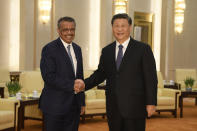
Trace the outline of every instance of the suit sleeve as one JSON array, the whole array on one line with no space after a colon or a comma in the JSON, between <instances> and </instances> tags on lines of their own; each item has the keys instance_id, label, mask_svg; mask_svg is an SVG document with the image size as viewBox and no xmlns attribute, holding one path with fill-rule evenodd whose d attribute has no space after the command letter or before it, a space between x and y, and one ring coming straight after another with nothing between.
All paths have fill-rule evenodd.
<instances>
[{"instance_id":1,"label":"suit sleeve","mask_svg":"<svg viewBox=\"0 0 197 131\"><path fill-rule=\"evenodd\" d=\"M85 106L85 93L83 92L81 92L81 106Z\"/></svg>"},{"instance_id":2,"label":"suit sleeve","mask_svg":"<svg viewBox=\"0 0 197 131\"><path fill-rule=\"evenodd\" d=\"M63 78L58 75L57 76L56 70L57 66L55 65L57 64L55 58L54 53L51 48L50 48L47 46L45 46L42 51L40 66L42 77L46 85L49 85L46 87L51 88L49 87L56 88L58 90L68 91L69 92L73 92L73 89L69 87L74 87L74 81L70 80L63 79Z\"/></svg>"},{"instance_id":3,"label":"suit sleeve","mask_svg":"<svg viewBox=\"0 0 197 131\"><path fill-rule=\"evenodd\" d=\"M84 80L84 76L83 67L83 60L81 48L79 48L80 50L80 63L79 67L80 65L80 70L79 75L80 73L79 79L80 79ZM85 106L85 93L83 92L80 93L81 97L81 106Z\"/></svg>"},{"instance_id":4,"label":"suit sleeve","mask_svg":"<svg viewBox=\"0 0 197 131\"><path fill-rule=\"evenodd\" d=\"M146 96L146 105L157 105L157 83L158 83L157 79L156 68L155 60L151 49L149 45L146 45L145 52L144 50L143 61L142 59L143 63L142 62L143 66L143 71L145 84Z\"/></svg>"},{"instance_id":5,"label":"suit sleeve","mask_svg":"<svg viewBox=\"0 0 197 131\"><path fill-rule=\"evenodd\" d=\"M104 69L104 55L103 51L104 53L103 49L102 52L99 63L98 68L89 78L85 79L85 90L88 90L94 87L103 82L106 78L106 77Z\"/></svg>"}]
</instances>

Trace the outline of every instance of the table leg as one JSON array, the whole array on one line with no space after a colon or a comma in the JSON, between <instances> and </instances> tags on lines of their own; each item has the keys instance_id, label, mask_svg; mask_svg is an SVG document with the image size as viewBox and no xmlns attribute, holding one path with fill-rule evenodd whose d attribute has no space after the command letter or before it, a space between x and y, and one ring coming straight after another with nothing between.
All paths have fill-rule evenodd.
<instances>
[{"instance_id":1,"label":"table leg","mask_svg":"<svg viewBox=\"0 0 197 131\"><path fill-rule=\"evenodd\" d=\"M21 105L20 106L18 109L18 124L17 131L21 131L22 128L24 128L24 107L25 106Z\"/></svg>"},{"instance_id":2,"label":"table leg","mask_svg":"<svg viewBox=\"0 0 197 131\"><path fill-rule=\"evenodd\" d=\"M22 111L22 117L21 115L22 119L21 124L22 129L24 129L24 122L25 118L24 113L25 115L24 110L25 110L23 106Z\"/></svg>"},{"instance_id":3,"label":"table leg","mask_svg":"<svg viewBox=\"0 0 197 131\"><path fill-rule=\"evenodd\" d=\"M197 96L195 99L195 105L197 105Z\"/></svg>"},{"instance_id":4,"label":"table leg","mask_svg":"<svg viewBox=\"0 0 197 131\"><path fill-rule=\"evenodd\" d=\"M21 105L18 109L18 125L17 123L18 127L17 125L17 131L20 131L21 129L22 115L22 111L21 107L22 109Z\"/></svg>"},{"instance_id":5,"label":"table leg","mask_svg":"<svg viewBox=\"0 0 197 131\"><path fill-rule=\"evenodd\" d=\"M183 115L183 97L181 95L180 97L179 101L180 99L180 105L179 103L180 109L180 116L182 119Z\"/></svg>"}]
</instances>

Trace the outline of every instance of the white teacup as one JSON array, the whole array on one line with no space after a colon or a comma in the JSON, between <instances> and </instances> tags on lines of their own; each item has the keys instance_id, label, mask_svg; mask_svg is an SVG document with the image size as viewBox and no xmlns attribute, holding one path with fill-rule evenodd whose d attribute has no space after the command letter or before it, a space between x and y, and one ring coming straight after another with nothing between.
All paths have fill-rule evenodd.
<instances>
[{"instance_id":1,"label":"white teacup","mask_svg":"<svg viewBox=\"0 0 197 131\"><path fill-rule=\"evenodd\" d=\"M172 80L170 80L170 85L174 85L174 81Z\"/></svg>"},{"instance_id":2,"label":"white teacup","mask_svg":"<svg viewBox=\"0 0 197 131\"><path fill-rule=\"evenodd\" d=\"M21 99L22 93L18 92L17 94L16 92L16 99L20 100Z\"/></svg>"},{"instance_id":3,"label":"white teacup","mask_svg":"<svg viewBox=\"0 0 197 131\"><path fill-rule=\"evenodd\" d=\"M33 93L33 97L38 97L38 93L37 90L34 90Z\"/></svg>"}]
</instances>

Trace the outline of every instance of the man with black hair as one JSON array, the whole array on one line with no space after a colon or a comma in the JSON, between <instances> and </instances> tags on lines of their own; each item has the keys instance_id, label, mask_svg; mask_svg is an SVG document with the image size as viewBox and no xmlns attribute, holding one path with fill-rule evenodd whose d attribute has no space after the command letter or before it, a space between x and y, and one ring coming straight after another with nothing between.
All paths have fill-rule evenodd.
<instances>
[{"instance_id":1,"label":"man with black hair","mask_svg":"<svg viewBox=\"0 0 197 131\"><path fill-rule=\"evenodd\" d=\"M149 45L135 40L131 37L132 21L130 17L126 14L118 14L113 16L111 23L112 25L113 34L116 40L112 43L103 48L99 63L98 68L90 77L85 80L85 90L88 90L104 81L106 78L106 106L107 114L109 129L111 131L145 131L145 121L148 114L149 118L155 111L155 107L157 103L157 80L155 60L151 49Z\"/></svg>"}]
</instances>

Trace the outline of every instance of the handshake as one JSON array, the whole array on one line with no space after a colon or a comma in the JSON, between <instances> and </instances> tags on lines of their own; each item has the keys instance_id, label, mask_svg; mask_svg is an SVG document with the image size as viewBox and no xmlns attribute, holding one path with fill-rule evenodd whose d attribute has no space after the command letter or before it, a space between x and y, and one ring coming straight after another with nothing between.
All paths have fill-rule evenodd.
<instances>
[{"instance_id":1,"label":"handshake","mask_svg":"<svg viewBox=\"0 0 197 131\"><path fill-rule=\"evenodd\" d=\"M76 79L74 85L74 93L76 94L80 92L85 90L85 85L84 81L80 79Z\"/></svg>"}]
</instances>

